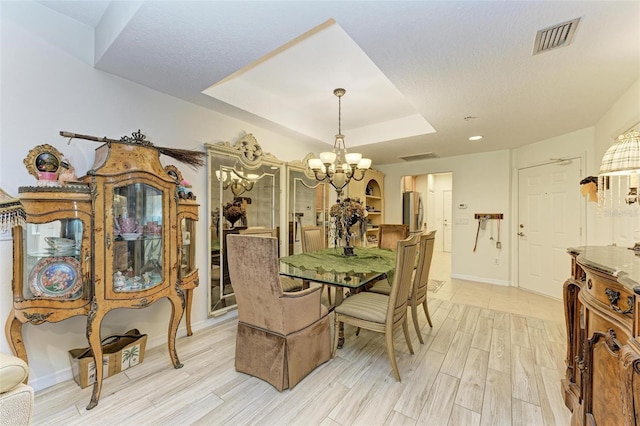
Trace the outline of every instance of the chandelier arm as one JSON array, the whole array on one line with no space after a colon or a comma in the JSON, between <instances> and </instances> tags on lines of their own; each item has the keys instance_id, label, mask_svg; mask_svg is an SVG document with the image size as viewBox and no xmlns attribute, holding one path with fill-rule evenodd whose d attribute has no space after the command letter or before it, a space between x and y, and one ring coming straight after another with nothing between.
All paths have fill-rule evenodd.
<instances>
[{"instance_id":1,"label":"chandelier arm","mask_svg":"<svg viewBox=\"0 0 640 426\"><path fill-rule=\"evenodd\" d=\"M359 178L355 177L355 172L352 172L352 177L351 179L355 181L362 181L364 178L366 174L366 170L358 169L361 173Z\"/></svg>"},{"instance_id":2,"label":"chandelier arm","mask_svg":"<svg viewBox=\"0 0 640 426\"><path fill-rule=\"evenodd\" d=\"M314 174L314 176L317 181L321 182L325 180L330 177L329 176L328 173L322 173L316 170L312 170ZM322 178L321 176L324 174L324 175Z\"/></svg>"}]
</instances>

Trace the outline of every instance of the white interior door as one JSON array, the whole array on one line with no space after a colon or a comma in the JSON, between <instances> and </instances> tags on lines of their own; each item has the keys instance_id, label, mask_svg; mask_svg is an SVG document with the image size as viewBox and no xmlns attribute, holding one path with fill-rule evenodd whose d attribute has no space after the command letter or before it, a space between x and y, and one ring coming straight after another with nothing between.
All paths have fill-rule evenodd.
<instances>
[{"instance_id":1,"label":"white interior door","mask_svg":"<svg viewBox=\"0 0 640 426\"><path fill-rule=\"evenodd\" d=\"M581 159L574 159L570 161L548 164L519 170L519 218L518 229L519 287L556 298L561 299L563 283L570 274L570 258L565 251L568 247L581 245L581 233L584 220L581 211L581 197L579 189L581 170Z\"/></svg>"},{"instance_id":2,"label":"white interior door","mask_svg":"<svg viewBox=\"0 0 640 426\"><path fill-rule=\"evenodd\" d=\"M443 196L443 202L442 206L443 210L443 252L451 252L451 231L452 209L452 190L446 190L442 192Z\"/></svg>"}]
</instances>

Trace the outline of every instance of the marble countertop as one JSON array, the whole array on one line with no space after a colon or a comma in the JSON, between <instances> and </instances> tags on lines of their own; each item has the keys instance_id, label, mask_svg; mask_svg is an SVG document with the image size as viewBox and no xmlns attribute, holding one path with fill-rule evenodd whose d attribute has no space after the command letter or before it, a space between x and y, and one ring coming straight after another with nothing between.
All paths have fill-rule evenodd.
<instances>
[{"instance_id":1,"label":"marble countertop","mask_svg":"<svg viewBox=\"0 0 640 426\"><path fill-rule=\"evenodd\" d=\"M637 294L640 294L640 256L636 255L635 251L624 247L606 246L582 246L584 247L569 248L567 252L577 254L577 260L579 263L615 277L619 283L628 287Z\"/></svg>"}]
</instances>

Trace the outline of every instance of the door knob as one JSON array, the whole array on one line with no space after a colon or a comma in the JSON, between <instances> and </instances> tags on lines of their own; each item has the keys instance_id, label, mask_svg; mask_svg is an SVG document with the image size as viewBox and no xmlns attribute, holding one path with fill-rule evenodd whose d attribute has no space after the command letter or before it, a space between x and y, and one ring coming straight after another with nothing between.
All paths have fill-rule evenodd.
<instances>
[{"instance_id":1,"label":"door knob","mask_svg":"<svg viewBox=\"0 0 640 426\"><path fill-rule=\"evenodd\" d=\"M520 232L516 235L523 237L526 235L522 232Z\"/></svg>"}]
</instances>

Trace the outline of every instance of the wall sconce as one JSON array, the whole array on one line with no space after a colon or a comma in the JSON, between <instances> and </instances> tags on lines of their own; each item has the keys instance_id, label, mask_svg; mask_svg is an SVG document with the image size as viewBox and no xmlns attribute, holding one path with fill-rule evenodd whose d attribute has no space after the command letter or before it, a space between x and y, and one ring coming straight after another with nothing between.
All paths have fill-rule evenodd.
<instances>
[{"instance_id":1,"label":"wall sconce","mask_svg":"<svg viewBox=\"0 0 640 426\"><path fill-rule=\"evenodd\" d=\"M217 179L223 183L223 190L231 189L232 192L236 198L244 193L252 190L255 182L261 177L256 174L247 174L245 177L243 172L235 169L217 170L215 173Z\"/></svg>"},{"instance_id":2,"label":"wall sconce","mask_svg":"<svg viewBox=\"0 0 640 426\"><path fill-rule=\"evenodd\" d=\"M598 204L602 211L609 214L623 214L627 212L638 212L638 208L631 211L627 207L632 205L640 206L638 195L640 168L640 132L632 130L627 133L618 137L604 155L602 159L598 180Z\"/></svg>"}]
</instances>

